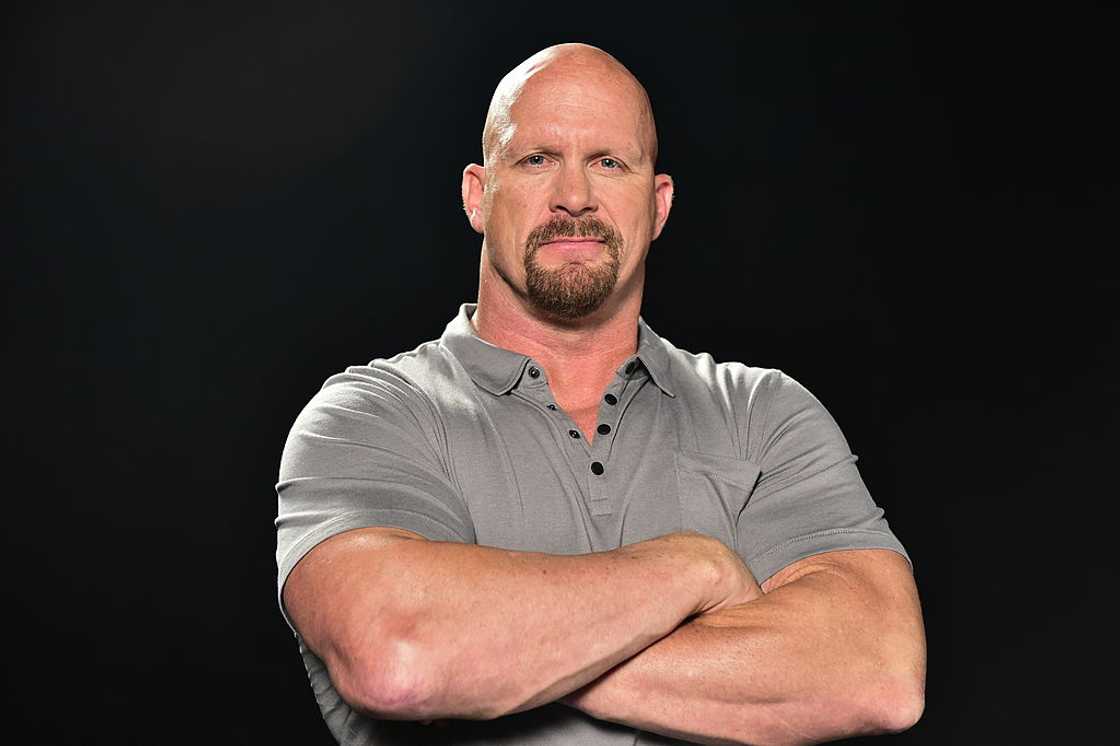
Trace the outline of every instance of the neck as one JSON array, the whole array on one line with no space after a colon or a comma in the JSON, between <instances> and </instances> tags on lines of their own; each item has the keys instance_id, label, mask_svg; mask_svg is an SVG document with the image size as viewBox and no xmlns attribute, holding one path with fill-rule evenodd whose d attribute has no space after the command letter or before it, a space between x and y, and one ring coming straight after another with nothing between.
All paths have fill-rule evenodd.
<instances>
[{"instance_id":1,"label":"neck","mask_svg":"<svg viewBox=\"0 0 1120 746\"><path fill-rule=\"evenodd\" d=\"M637 350L637 324L641 302L642 272L632 280L629 288L620 286L601 308L587 317L573 321L554 319L532 307L527 300L519 295L484 262L480 277L478 307L472 320L480 337L491 344L531 357L543 366L554 395L562 406L575 407L598 399L621 363Z\"/></svg>"}]
</instances>

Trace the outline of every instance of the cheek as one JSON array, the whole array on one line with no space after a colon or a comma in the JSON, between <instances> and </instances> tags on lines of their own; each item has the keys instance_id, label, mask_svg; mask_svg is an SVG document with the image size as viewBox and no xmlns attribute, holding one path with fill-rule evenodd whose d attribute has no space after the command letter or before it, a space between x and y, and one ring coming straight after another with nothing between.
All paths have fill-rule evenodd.
<instances>
[{"instance_id":1,"label":"cheek","mask_svg":"<svg viewBox=\"0 0 1120 746\"><path fill-rule=\"evenodd\" d=\"M541 216L538 202L533 199L531 195L518 193L513 190L507 190L493 200L491 207L487 212L487 229L496 232L504 242L521 244L533 229L548 219L548 215Z\"/></svg>"},{"instance_id":2,"label":"cheek","mask_svg":"<svg viewBox=\"0 0 1120 746\"><path fill-rule=\"evenodd\" d=\"M656 204L642 197L632 197L624 202L620 201L616 224L623 233L628 247L632 247L636 244L643 244L651 240L656 220Z\"/></svg>"},{"instance_id":3,"label":"cheek","mask_svg":"<svg viewBox=\"0 0 1120 746\"><path fill-rule=\"evenodd\" d=\"M503 266L506 272L518 273L522 258L524 240L533 226L526 224L522 203L507 191L495 197L485 215L484 235L492 260Z\"/></svg>"}]
</instances>

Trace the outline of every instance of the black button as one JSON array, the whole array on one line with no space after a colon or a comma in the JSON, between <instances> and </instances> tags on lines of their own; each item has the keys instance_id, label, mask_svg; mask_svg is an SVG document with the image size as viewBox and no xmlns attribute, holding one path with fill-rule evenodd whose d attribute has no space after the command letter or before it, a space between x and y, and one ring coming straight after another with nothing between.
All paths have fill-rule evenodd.
<instances>
[{"instance_id":1,"label":"black button","mask_svg":"<svg viewBox=\"0 0 1120 746\"><path fill-rule=\"evenodd\" d=\"M637 368L637 361L632 361L625 367L625 373L628 375L632 374Z\"/></svg>"},{"instance_id":2,"label":"black button","mask_svg":"<svg viewBox=\"0 0 1120 746\"><path fill-rule=\"evenodd\" d=\"M547 405L548 410L556 411L557 409L557 405L553 403L551 403Z\"/></svg>"},{"instance_id":3,"label":"black button","mask_svg":"<svg viewBox=\"0 0 1120 746\"><path fill-rule=\"evenodd\" d=\"M617 397L609 393L605 395L604 400L610 405L616 405L618 401Z\"/></svg>"},{"instance_id":4,"label":"black button","mask_svg":"<svg viewBox=\"0 0 1120 746\"><path fill-rule=\"evenodd\" d=\"M569 435L574 439L579 439L580 435L579 431L575 430L576 429L572 429L568 431Z\"/></svg>"},{"instance_id":5,"label":"black button","mask_svg":"<svg viewBox=\"0 0 1120 746\"><path fill-rule=\"evenodd\" d=\"M535 379L540 376L540 372L538 368L534 367L529 367L528 372L529 376Z\"/></svg>"},{"instance_id":6,"label":"black button","mask_svg":"<svg viewBox=\"0 0 1120 746\"><path fill-rule=\"evenodd\" d=\"M596 475L600 475L604 473L604 468L601 463L596 461L591 464L591 471Z\"/></svg>"},{"instance_id":7,"label":"black button","mask_svg":"<svg viewBox=\"0 0 1120 746\"><path fill-rule=\"evenodd\" d=\"M597 431L599 434L604 435L611 433L611 427L606 423L598 425Z\"/></svg>"}]
</instances>

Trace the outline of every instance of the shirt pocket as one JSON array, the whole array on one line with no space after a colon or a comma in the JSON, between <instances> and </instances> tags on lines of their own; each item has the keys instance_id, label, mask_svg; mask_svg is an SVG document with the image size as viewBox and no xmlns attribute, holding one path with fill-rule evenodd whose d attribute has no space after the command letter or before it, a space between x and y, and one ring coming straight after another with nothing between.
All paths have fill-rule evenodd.
<instances>
[{"instance_id":1,"label":"shirt pocket","mask_svg":"<svg viewBox=\"0 0 1120 746\"><path fill-rule=\"evenodd\" d=\"M739 552L736 527L740 515L751 495L761 469L751 462L742 459L704 454L691 451L682 451L675 454L682 525L683 530L694 530L718 539Z\"/></svg>"}]
</instances>

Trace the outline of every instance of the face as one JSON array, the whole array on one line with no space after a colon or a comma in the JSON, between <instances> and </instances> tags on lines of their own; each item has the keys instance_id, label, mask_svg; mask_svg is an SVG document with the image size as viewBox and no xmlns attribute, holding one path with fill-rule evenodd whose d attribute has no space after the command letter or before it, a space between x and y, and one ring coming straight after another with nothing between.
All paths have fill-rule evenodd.
<instances>
[{"instance_id":1,"label":"face","mask_svg":"<svg viewBox=\"0 0 1120 746\"><path fill-rule=\"evenodd\" d=\"M671 202L672 184L668 176L653 174L652 129L644 99L633 85L613 71L585 67L541 70L527 81L497 135L486 168L472 165L464 171L464 202L476 230L484 233L484 272L489 268L517 295L545 314L561 319L581 319L599 310L610 298L640 291L644 261L650 243L661 231Z\"/></svg>"}]
</instances>

